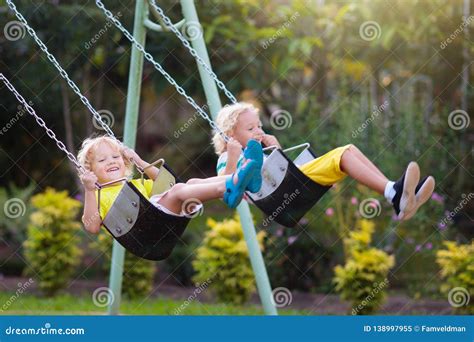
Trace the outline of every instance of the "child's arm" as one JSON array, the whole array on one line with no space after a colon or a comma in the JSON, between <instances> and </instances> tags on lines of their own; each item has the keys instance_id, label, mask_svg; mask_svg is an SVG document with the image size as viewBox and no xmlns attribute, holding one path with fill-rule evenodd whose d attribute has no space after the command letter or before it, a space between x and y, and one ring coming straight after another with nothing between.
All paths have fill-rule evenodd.
<instances>
[{"instance_id":1,"label":"child's arm","mask_svg":"<svg viewBox=\"0 0 474 342\"><path fill-rule=\"evenodd\" d=\"M224 172L220 174L223 175L229 175L235 172L236 171L238 162L242 153L242 145L236 140L232 138L231 138L227 144L227 159L226 166Z\"/></svg>"},{"instance_id":2,"label":"child's arm","mask_svg":"<svg viewBox=\"0 0 474 342\"><path fill-rule=\"evenodd\" d=\"M124 153L125 157L129 159L133 159L136 163L139 166L144 169L150 165L150 164L142 160L138 154L133 150L128 148L127 147L124 151ZM159 169L153 166L146 169L145 172L148 177L154 181L157 177L159 173Z\"/></svg>"},{"instance_id":3,"label":"child's arm","mask_svg":"<svg viewBox=\"0 0 474 342\"><path fill-rule=\"evenodd\" d=\"M82 219L84 226L87 231L95 234L99 233L102 222L98 209L97 201L95 193L95 183L97 182L97 178L94 173L90 171L86 171L85 173L80 176L81 181L84 185L85 189L85 197L84 210L83 214Z\"/></svg>"}]
</instances>

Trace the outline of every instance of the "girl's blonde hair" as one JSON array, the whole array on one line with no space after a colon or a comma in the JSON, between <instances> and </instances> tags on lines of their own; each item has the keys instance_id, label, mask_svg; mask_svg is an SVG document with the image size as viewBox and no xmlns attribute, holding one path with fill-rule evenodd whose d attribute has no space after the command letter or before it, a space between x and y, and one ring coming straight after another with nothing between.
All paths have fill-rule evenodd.
<instances>
[{"instance_id":1,"label":"girl's blonde hair","mask_svg":"<svg viewBox=\"0 0 474 342\"><path fill-rule=\"evenodd\" d=\"M129 159L125 157L124 152L124 146L118 141L106 135L91 137L84 140L78 154L77 158L80 164L87 170L92 171L93 153L94 155L95 150L100 144L105 143L112 147L117 149L120 153L124 161L126 169L126 176L132 175L133 169L133 164Z\"/></svg>"},{"instance_id":2,"label":"girl's blonde hair","mask_svg":"<svg viewBox=\"0 0 474 342\"><path fill-rule=\"evenodd\" d=\"M218 128L222 131L227 135L231 133L235 126L240 115L241 114L247 111L254 111L258 116L259 110L254 105L249 103L243 102L238 102L238 103L231 105L223 107L219 112L215 121ZM219 155L226 151L226 143L224 139L219 132L215 132L213 139L213 143L215 150L216 154Z\"/></svg>"}]
</instances>

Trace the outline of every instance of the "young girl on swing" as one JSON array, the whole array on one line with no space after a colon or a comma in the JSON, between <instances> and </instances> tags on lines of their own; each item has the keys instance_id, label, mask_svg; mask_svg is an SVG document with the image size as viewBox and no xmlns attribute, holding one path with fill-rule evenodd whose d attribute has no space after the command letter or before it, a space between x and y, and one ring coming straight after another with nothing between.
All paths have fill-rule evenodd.
<instances>
[{"instance_id":1,"label":"young girl on swing","mask_svg":"<svg viewBox=\"0 0 474 342\"><path fill-rule=\"evenodd\" d=\"M214 199L222 199L231 208L235 208L240 202L244 193L248 188L250 181L254 185L261 186L261 179L253 179L260 174L263 160L263 153L260 143L253 140L246 143L246 158L231 176L220 176L201 179L191 179L186 183L178 183L164 193L150 197L153 181L158 176L159 170L155 167L149 167L145 171L149 179L142 184L139 179L131 181L143 195L149 199L151 203L169 215L182 216L190 216L201 209L202 203ZM117 180L128 176L132 173L133 161L142 168L146 168L149 164L142 160L134 150L125 147L113 138L106 136L85 139L78 155L78 160L87 171L79 176L85 188L85 202L82 220L86 229L92 233L98 233L104 218L118 195L122 187L121 183L108 187L104 187L101 191L101 204L99 213L97 202L96 182L101 184ZM198 203L190 208L182 204L191 199Z\"/></svg>"},{"instance_id":2,"label":"young girl on swing","mask_svg":"<svg viewBox=\"0 0 474 342\"><path fill-rule=\"evenodd\" d=\"M399 220L407 220L415 214L420 206L430 198L435 186L435 182L432 176L425 177L420 182L420 170L418 164L413 161L409 163L404 174L396 181L390 181L353 143L334 149L319 157L301 166L300 170L313 181L326 186L332 185L340 181L348 175L364 185L384 196L392 204ZM257 108L247 103L239 103L222 108L216 120L217 126L231 139L227 144L218 133L213 138L215 150L219 157L217 167L217 175L228 175L233 173L241 164L245 156L242 152L242 148L246 148L248 139L253 139L261 143L265 146L281 146L275 137L267 134L263 131Z\"/></svg>"}]
</instances>

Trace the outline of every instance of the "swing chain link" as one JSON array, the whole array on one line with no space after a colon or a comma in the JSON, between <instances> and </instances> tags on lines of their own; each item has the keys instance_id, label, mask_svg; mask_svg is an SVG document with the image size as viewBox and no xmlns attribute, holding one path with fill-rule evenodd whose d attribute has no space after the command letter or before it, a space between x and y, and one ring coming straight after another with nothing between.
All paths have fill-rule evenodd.
<instances>
[{"instance_id":1,"label":"swing chain link","mask_svg":"<svg viewBox=\"0 0 474 342\"><path fill-rule=\"evenodd\" d=\"M59 63L56 59L48 50L46 46L36 34L34 30L29 25L27 21L21 13L17 9L14 3L10 0L6 0L9 7L14 12L16 16L24 26L40 48L47 56L48 60L52 63L59 72L62 78L66 80L68 84L72 89L79 97L80 99L93 115L95 120L98 122L108 135L121 143L116 137L108 125L103 121L101 116L92 106L89 101L81 92L77 85L71 79L66 71L61 67Z\"/></svg>"},{"instance_id":2,"label":"swing chain link","mask_svg":"<svg viewBox=\"0 0 474 342\"><path fill-rule=\"evenodd\" d=\"M48 49L41 39L37 35L34 29L30 27L27 21L21 13L17 9L15 4L10 0L6 0L9 7L24 26L40 48L47 56L48 60L55 66L62 78L66 80L69 86L80 99L83 104L87 107L95 119L101 126L107 134L121 145L126 146L114 134L110 127L104 122L101 116L91 104L89 100L82 94L79 88L64 69L61 66L54 56L50 53ZM139 171L143 169L133 160L131 161ZM69 158L70 151L67 151L68 157ZM42 124L37 119L38 124ZM60 142L63 147L65 145L61 142ZM40 117L39 119L44 123L44 122ZM51 137L50 133L47 131L49 136ZM39 118L36 114L35 117Z\"/></svg>"},{"instance_id":3,"label":"swing chain link","mask_svg":"<svg viewBox=\"0 0 474 342\"><path fill-rule=\"evenodd\" d=\"M104 5L100 0L96 0L96 5L103 11L105 15L127 38L144 56L165 78L176 90L181 96L185 97L186 101L195 109L202 118L208 122L212 129L218 133L223 137L225 141L229 141L229 137L221 130L201 107L195 102L193 98L188 95L182 87L177 84L175 80L170 76L158 62L154 60L153 56L148 52L145 49L121 23L113 14L110 10L106 9Z\"/></svg>"},{"instance_id":4,"label":"swing chain link","mask_svg":"<svg viewBox=\"0 0 474 342\"><path fill-rule=\"evenodd\" d=\"M235 96L227 89L225 85L218 77L213 71L209 65L200 57L195 49L191 46L189 42L185 37L173 24L168 16L164 12L156 3L155 0L149 0L149 2L154 8L168 27L178 38L182 43L188 50L193 57L197 60L200 65L204 67L207 72L213 79L216 83L219 88L223 91L228 98L233 104L237 103ZM186 29L186 22L182 28Z\"/></svg>"},{"instance_id":5,"label":"swing chain link","mask_svg":"<svg viewBox=\"0 0 474 342\"><path fill-rule=\"evenodd\" d=\"M47 126L43 119L37 115L33 108L29 105L23 97L15 88L3 74L4 73L0 73L0 78L10 91L14 94L17 99L24 107L28 112L28 113L34 117L39 126L45 129L46 132L49 137L56 142L57 147L66 154L69 160L75 165L77 169L83 172L85 171L84 167L80 164L76 158L72 153L68 151L64 143L56 137L55 133L49 128Z\"/></svg>"}]
</instances>

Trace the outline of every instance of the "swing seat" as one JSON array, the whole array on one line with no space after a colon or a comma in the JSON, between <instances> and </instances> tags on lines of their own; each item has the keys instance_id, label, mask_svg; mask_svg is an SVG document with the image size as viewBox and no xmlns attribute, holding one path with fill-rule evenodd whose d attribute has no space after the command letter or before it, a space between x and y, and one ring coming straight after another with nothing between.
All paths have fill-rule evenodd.
<instances>
[{"instance_id":1,"label":"swing seat","mask_svg":"<svg viewBox=\"0 0 474 342\"><path fill-rule=\"evenodd\" d=\"M268 157L266 158L262 167L262 176L263 180L261 190L256 193L246 193L251 200L266 216L263 223L266 226L273 221L286 227L294 227L299 221L320 199L331 187L321 185L313 181L300 171L301 170L297 167L317 158L311 150L308 143L283 150L273 147L274 149ZM302 147L306 147L293 161L284 153Z\"/></svg>"},{"instance_id":2,"label":"swing seat","mask_svg":"<svg viewBox=\"0 0 474 342\"><path fill-rule=\"evenodd\" d=\"M108 231L125 249L138 257L154 261L166 259L171 253L183 234L191 218L174 216L163 212L150 203L150 201L130 182L126 182L103 221L103 224ZM163 164L160 167L159 175L154 183L152 194L162 193L170 188L175 184L176 180L171 170Z\"/></svg>"}]
</instances>

